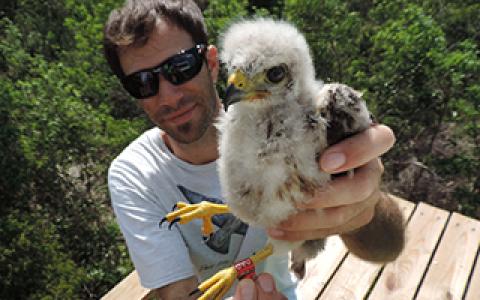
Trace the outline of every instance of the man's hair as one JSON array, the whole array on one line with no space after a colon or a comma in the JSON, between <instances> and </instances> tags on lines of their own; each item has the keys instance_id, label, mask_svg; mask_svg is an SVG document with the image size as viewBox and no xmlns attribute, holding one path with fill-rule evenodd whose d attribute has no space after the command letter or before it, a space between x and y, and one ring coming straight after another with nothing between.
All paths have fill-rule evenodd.
<instances>
[{"instance_id":1,"label":"man's hair","mask_svg":"<svg viewBox=\"0 0 480 300\"><path fill-rule=\"evenodd\" d=\"M140 47L146 44L151 34L160 20L164 21L181 29L189 33L196 44L207 44L208 40L207 32L205 22L201 11L194 1L190 0L126 0L124 6L112 11L104 28L104 38L103 43L105 56L108 63L113 72L117 77L121 78L125 75L121 66L118 54L119 47L127 47L129 46Z\"/></svg>"}]
</instances>

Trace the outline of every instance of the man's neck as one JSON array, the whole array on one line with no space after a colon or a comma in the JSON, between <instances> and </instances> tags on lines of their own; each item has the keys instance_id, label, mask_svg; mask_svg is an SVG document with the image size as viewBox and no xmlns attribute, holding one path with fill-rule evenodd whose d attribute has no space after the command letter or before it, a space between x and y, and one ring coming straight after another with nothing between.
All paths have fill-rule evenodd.
<instances>
[{"instance_id":1,"label":"man's neck","mask_svg":"<svg viewBox=\"0 0 480 300\"><path fill-rule=\"evenodd\" d=\"M209 163L215 161L218 157L217 130L215 126L211 125L204 134L201 139L192 143L188 144L179 143L173 139L164 132L162 133L162 137L165 143L171 152L177 157L191 164L196 165L200 165Z\"/></svg>"}]
</instances>

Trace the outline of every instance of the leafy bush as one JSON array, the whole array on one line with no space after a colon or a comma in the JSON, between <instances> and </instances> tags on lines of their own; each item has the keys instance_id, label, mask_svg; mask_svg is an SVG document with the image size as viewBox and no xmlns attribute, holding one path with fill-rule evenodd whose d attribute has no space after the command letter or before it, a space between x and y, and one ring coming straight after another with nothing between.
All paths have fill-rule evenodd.
<instances>
[{"instance_id":1,"label":"leafy bush","mask_svg":"<svg viewBox=\"0 0 480 300\"><path fill-rule=\"evenodd\" d=\"M73 299L81 292L82 284L86 277L85 270L77 267L73 261L63 252L61 238L56 231L55 227L42 217L36 214L29 214L15 210L0 219L0 264L0 275L2 279L2 289L0 289L0 298L5 299L56 299L60 298Z\"/></svg>"}]
</instances>

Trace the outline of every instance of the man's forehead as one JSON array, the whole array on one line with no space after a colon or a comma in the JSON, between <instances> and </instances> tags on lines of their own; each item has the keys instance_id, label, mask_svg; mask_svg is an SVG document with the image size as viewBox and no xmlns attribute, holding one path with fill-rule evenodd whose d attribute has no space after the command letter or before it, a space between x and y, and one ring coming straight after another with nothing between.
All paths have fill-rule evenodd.
<instances>
[{"instance_id":1,"label":"man's forehead","mask_svg":"<svg viewBox=\"0 0 480 300\"><path fill-rule=\"evenodd\" d=\"M155 39L158 42L164 43L166 39L171 39L174 37L179 40L185 40L193 43L193 39L189 32L175 24L164 20L158 20L156 25L151 34L149 40Z\"/></svg>"},{"instance_id":2,"label":"man's forehead","mask_svg":"<svg viewBox=\"0 0 480 300\"><path fill-rule=\"evenodd\" d=\"M154 29L151 33L147 41L144 45L134 45L124 46L119 48L119 55L122 66L126 74L142 69L152 67L163 61L167 58L185 49L191 48L195 43L189 33L177 26L168 23L164 21L159 21Z\"/></svg>"},{"instance_id":3,"label":"man's forehead","mask_svg":"<svg viewBox=\"0 0 480 300\"><path fill-rule=\"evenodd\" d=\"M193 39L188 32L181 28L173 24L169 23L165 21L158 21L155 27L149 35L145 42L139 45L134 44L124 47L123 51L128 51L129 49L150 48L154 51L160 52L165 51L170 51L173 49L183 50L186 47L190 48L193 44Z\"/></svg>"}]
</instances>

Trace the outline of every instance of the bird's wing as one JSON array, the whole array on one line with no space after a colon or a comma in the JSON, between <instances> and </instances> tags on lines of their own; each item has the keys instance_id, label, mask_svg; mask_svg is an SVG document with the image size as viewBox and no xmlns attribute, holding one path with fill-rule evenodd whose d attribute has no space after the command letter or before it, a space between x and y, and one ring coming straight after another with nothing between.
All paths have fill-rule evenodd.
<instances>
[{"instance_id":1,"label":"bird's wing","mask_svg":"<svg viewBox=\"0 0 480 300\"><path fill-rule=\"evenodd\" d=\"M327 121L327 139L328 145L334 144L354 134L363 131L373 124L373 118L361 96L361 93L346 85L337 83L331 84L325 84L320 91L315 101L316 110L319 115Z\"/></svg>"}]
</instances>

